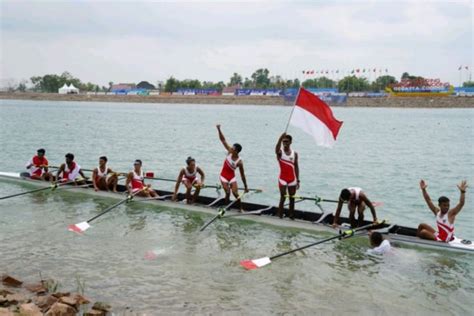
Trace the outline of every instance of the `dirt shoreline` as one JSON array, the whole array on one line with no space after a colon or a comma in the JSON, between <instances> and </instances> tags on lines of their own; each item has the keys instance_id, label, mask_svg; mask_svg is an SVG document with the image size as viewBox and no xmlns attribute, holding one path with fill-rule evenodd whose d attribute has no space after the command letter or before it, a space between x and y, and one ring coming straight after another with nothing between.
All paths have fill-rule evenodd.
<instances>
[{"instance_id":1,"label":"dirt shoreline","mask_svg":"<svg viewBox=\"0 0 474 316\"><path fill-rule=\"evenodd\" d=\"M76 101L99 102L151 103L193 104L220 104L243 105L292 105L282 97L268 96L186 96L154 95L147 96L129 95L89 95L85 94L73 95L63 95L52 93L18 93L0 92L0 100L27 100L50 101ZM346 104L331 104L331 106L364 107L386 107L409 108L474 108L474 97L392 97L378 98L356 97L349 97Z\"/></svg>"}]
</instances>

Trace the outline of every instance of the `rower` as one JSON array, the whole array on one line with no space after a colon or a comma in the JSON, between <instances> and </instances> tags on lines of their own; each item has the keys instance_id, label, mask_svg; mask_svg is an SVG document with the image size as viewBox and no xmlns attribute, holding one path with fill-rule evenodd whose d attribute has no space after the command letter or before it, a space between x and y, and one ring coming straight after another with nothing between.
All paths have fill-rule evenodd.
<instances>
[{"instance_id":1,"label":"rower","mask_svg":"<svg viewBox=\"0 0 474 316\"><path fill-rule=\"evenodd\" d=\"M363 213L367 205L370 209L372 214L374 224L376 221L377 223L377 218L375 208L372 203L368 198L361 188L355 187L350 187L342 190L340 194L336 211L333 222L333 227L336 227L338 224L340 214L344 203L348 203L349 216L350 220L351 226L352 227L362 226L364 221L364 215ZM358 223L356 225L355 216L356 208L358 215Z\"/></svg>"},{"instance_id":2,"label":"rower","mask_svg":"<svg viewBox=\"0 0 474 316\"><path fill-rule=\"evenodd\" d=\"M53 179L52 174L48 170L48 161L45 155L45 149L41 148L37 150L37 155L33 156L26 164L26 169L28 169L31 179L49 181Z\"/></svg>"},{"instance_id":3,"label":"rower","mask_svg":"<svg viewBox=\"0 0 474 316\"><path fill-rule=\"evenodd\" d=\"M382 255L390 252L391 250L391 245L388 239L384 239L382 234L380 232L374 231L369 231L369 239L372 249L369 249L368 252L370 254Z\"/></svg>"},{"instance_id":4,"label":"rower","mask_svg":"<svg viewBox=\"0 0 474 316\"><path fill-rule=\"evenodd\" d=\"M249 192L244 171L244 167L242 159L239 156L240 151L241 153L242 147L240 144L236 143L232 146L228 144L221 130L220 124L216 125L218 132L220 140L227 151L227 155L225 160L220 174L220 178L223 188L225 192L225 202L229 203L230 192L231 190L235 198L239 197L237 180L236 178L235 171L238 167L239 169L242 181L244 185L245 193ZM241 210L242 212L242 206L239 200Z\"/></svg>"},{"instance_id":5,"label":"rower","mask_svg":"<svg viewBox=\"0 0 474 316\"><path fill-rule=\"evenodd\" d=\"M173 201L177 201L177 194L180 184L183 183L186 188L186 199L188 204L196 202L196 200L199 195L200 190L204 185L205 174L201 168L197 166L194 158L188 157L186 160L186 166L181 169L177 179L173 196ZM191 195L191 191L194 185L195 189L193 196Z\"/></svg>"},{"instance_id":6,"label":"rower","mask_svg":"<svg viewBox=\"0 0 474 316\"><path fill-rule=\"evenodd\" d=\"M281 219L283 216L283 209L286 198L287 192L289 196L289 215L290 219L294 220L294 213L295 195L300 183L299 177L298 154L290 148L292 141L292 137L284 132L278 140L275 149L275 151L280 168L280 173L278 181L279 182L280 198L278 211L278 215Z\"/></svg>"},{"instance_id":7,"label":"rower","mask_svg":"<svg viewBox=\"0 0 474 316\"><path fill-rule=\"evenodd\" d=\"M113 192L117 192L118 175L110 169L107 165L108 160L106 156L101 156L99 159L99 166L93 170L92 177L93 185L95 191L103 190L107 191L112 190Z\"/></svg>"},{"instance_id":8,"label":"rower","mask_svg":"<svg viewBox=\"0 0 474 316\"><path fill-rule=\"evenodd\" d=\"M436 217L437 231L428 224L423 223L418 226L417 236L423 239L433 240L438 241L449 242L454 239L454 222L457 215L463 207L465 202L465 194L468 186L465 180L458 185L457 186L460 192L460 199L458 203L454 208L450 209L450 199L442 195L438 200L438 207L435 206L430 197L426 189L427 185L425 181L421 179L420 186L424 199L430 209Z\"/></svg>"},{"instance_id":9,"label":"rower","mask_svg":"<svg viewBox=\"0 0 474 316\"><path fill-rule=\"evenodd\" d=\"M126 182L126 186L128 191L130 195L137 193L136 196L149 197L158 197L158 194L153 190L149 184L145 184L144 179L144 174L142 168L142 161L138 159L134 161L134 170L130 171L127 176Z\"/></svg>"},{"instance_id":10,"label":"rower","mask_svg":"<svg viewBox=\"0 0 474 316\"><path fill-rule=\"evenodd\" d=\"M74 155L71 153L67 153L65 156L65 163L61 164L58 170L57 171L56 177L57 179L61 179L62 182L73 181L80 175L83 179L87 179L80 167L74 160ZM62 174L62 178L59 178L60 174Z\"/></svg>"}]
</instances>

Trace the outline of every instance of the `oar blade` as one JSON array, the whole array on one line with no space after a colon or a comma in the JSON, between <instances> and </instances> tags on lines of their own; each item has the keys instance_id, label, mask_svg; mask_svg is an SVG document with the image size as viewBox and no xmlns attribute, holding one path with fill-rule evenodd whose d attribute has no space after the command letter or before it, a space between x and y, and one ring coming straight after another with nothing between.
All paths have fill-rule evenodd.
<instances>
[{"instance_id":1,"label":"oar blade","mask_svg":"<svg viewBox=\"0 0 474 316\"><path fill-rule=\"evenodd\" d=\"M271 263L271 261L269 257L263 257L263 258L247 260L242 260L239 264L247 270L253 270L267 265Z\"/></svg>"},{"instance_id":2,"label":"oar blade","mask_svg":"<svg viewBox=\"0 0 474 316\"><path fill-rule=\"evenodd\" d=\"M80 222L82 223L68 225L68 230L72 232L78 233L80 234L87 230L91 226L87 223L89 222Z\"/></svg>"}]
</instances>

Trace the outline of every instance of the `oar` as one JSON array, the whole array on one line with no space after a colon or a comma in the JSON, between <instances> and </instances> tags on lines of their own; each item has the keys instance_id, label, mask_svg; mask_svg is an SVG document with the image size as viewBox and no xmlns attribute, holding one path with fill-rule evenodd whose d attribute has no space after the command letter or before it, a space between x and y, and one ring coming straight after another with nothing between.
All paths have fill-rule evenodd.
<instances>
[{"instance_id":1,"label":"oar","mask_svg":"<svg viewBox=\"0 0 474 316\"><path fill-rule=\"evenodd\" d=\"M241 200L244 195L248 195L253 192L257 192L258 193L257 191L253 191L248 193L246 192L245 192L241 194L234 200L226 206L224 207L219 208L218 213L218 214L200 228L200 231L202 231L217 219L222 217L229 208L238 201Z\"/></svg>"},{"instance_id":2,"label":"oar","mask_svg":"<svg viewBox=\"0 0 474 316\"><path fill-rule=\"evenodd\" d=\"M73 182L75 181L70 181L62 183L57 183L60 181L56 181L49 186L29 191L19 193L10 195L8 196L0 197L0 200L6 199L19 196L28 194L42 191L49 190L49 189L54 190L59 187Z\"/></svg>"},{"instance_id":3,"label":"oar","mask_svg":"<svg viewBox=\"0 0 474 316\"><path fill-rule=\"evenodd\" d=\"M99 214L86 221L76 224L74 224L68 225L68 230L74 232L78 233L82 233L88 229L89 227L90 229L90 225L89 223L100 217L105 214L117 207L132 200L134 196L141 192L145 190L146 188L143 189L138 191L130 195L129 195L124 199L109 207L104 210Z\"/></svg>"},{"instance_id":4,"label":"oar","mask_svg":"<svg viewBox=\"0 0 474 316\"><path fill-rule=\"evenodd\" d=\"M288 195L285 195L285 197L292 197L296 199L303 200L308 200L315 201L316 204L318 204L321 202L338 203L339 201L337 200L325 199L317 196L313 197L295 196L297 195L292 196ZM378 207L383 205L383 202L372 202L372 204L374 207ZM348 202L343 202L346 203Z\"/></svg>"},{"instance_id":5,"label":"oar","mask_svg":"<svg viewBox=\"0 0 474 316\"><path fill-rule=\"evenodd\" d=\"M370 224L357 228L344 231L338 235L321 240L307 245L278 254L271 257L265 257L257 259L246 260L242 260L239 264L245 268L245 269L250 270L260 268L271 263L275 259L313 246L336 239L344 238L348 238L354 235L354 233L358 231L372 228L381 225L386 221L382 221L381 223L374 223Z\"/></svg>"}]
</instances>

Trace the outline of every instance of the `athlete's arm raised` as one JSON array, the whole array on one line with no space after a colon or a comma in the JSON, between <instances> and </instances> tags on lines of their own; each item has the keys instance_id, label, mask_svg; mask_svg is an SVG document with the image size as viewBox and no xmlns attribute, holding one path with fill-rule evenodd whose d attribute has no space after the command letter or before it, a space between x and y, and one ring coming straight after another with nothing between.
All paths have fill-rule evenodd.
<instances>
[{"instance_id":1,"label":"athlete's arm raised","mask_svg":"<svg viewBox=\"0 0 474 316\"><path fill-rule=\"evenodd\" d=\"M427 187L427 185L424 180L420 180L420 187L422 191L423 196L425 200L425 201L435 216L436 216L439 211L439 210L433 203L426 189Z\"/></svg>"},{"instance_id":2,"label":"athlete's arm raised","mask_svg":"<svg viewBox=\"0 0 474 316\"><path fill-rule=\"evenodd\" d=\"M286 132L282 133L278 140L276 145L275 148L275 153L277 156L277 158L280 158L281 156L281 147L283 139L286 136Z\"/></svg>"},{"instance_id":3,"label":"athlete's arm raised","mask_svg":"<svg viewBox=\"0 0 474 316\"><path fill-rule=\"evenodd\" d=\"M223 145L230 154L232 148L227 142L224 136L224 135L221 130L221 125L219 124L216 125L218 132L220 141L221 141Z\"/></svg>"},{"instance_id":4,"label":"athlete's arm raised","mask_svg":"<svg viewBox=\"0 0 474 316\"><path fill-rule=\"evenodd\" d=\"M460 199L458 204L451 210L450 210L448 215L453 218L452 219L451 222L454 222L454 217L460 212L464 205L465 201L465 195L467 187L468 187L467 182L468 181L464 180L457 186L460 191Z\"/></svg>"}]
</instances>

